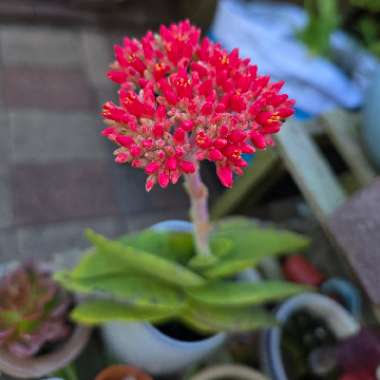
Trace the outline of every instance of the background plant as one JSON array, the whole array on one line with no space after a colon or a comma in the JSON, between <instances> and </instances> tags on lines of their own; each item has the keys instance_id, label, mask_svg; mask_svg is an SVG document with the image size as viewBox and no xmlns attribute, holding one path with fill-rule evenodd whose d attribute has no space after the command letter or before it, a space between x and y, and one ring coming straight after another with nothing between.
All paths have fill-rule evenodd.
<instances>
[{"instance_id":1,"label":"background plant","mask_svg":"<svg viewBox=\"0 0 380 380\"><path fill-rule=\"evenodd\" d=\"M304 29L303 29L297 33L298 38L307 46L312 54L325 56L329 56L330 46L330 38L332 33L340 26L342 19L338 0L304 0L304 6L308 16L308 22Z\"/></svg>"},{"instance_id":2,"label":"background plant","mask_svg":"<svg viewBox=\"0 0 380 380\"><path fill-rule=\"evenodd\" d=\"M16 356L21 357L30 357L36 355L48 344L58 342L68 336L71 330L68 320L69 309L72 303L71 297L53 280L48 272L34 264L28 263L7 274L0 281L0 347L4 348Z\"/></svg>"}]
</instances>

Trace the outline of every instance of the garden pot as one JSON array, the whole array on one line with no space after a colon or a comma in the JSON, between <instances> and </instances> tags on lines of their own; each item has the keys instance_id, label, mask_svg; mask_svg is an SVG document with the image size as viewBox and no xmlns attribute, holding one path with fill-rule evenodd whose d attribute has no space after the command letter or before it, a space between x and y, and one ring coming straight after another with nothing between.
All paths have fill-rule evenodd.
<instances>
[{"instance_id":1,"label":"garden pot","mask_svg":"<svg viewBox=\"0 0 380 380\"><path fill-rule=\"evenodd\" d=\"M70 336L66 341L59 345L57 349L49 353L26 359L17 357L13 355L4 349L0 349L0 374L3 373L18 378L30 379L35 378L40 378L48 375L66 366L76 358L81 352L87 343L90 337L91 329L77 325ZM0 277L10 270L14 269L18 264L14 262L13 263L0 265Z\"/></svg>"},{"instance_id":2,"label":"garden pot","mask_svg":"<svg viewBox=\"0 0 380 380\"><path fill-rule=\"evenodd\" d=\"M277 311L276 316L277 320L284 325L294 313L301 310L305 310L323 320L338 340L348 337L357 333L360 327L358 322L354 318L348 311L335 301L323 295L312 293L303 293L284 302ZM264 332L262 336L261 349L262 365L268 377L274 380L288 380L288 378L282 358L281 346L282 332L282 327L274 327Z\"/></svg>"},{"instance_id":3,"label":"garden pot","mask_svg":"<svg viewBox=\"0 0 380 380\"><path fill-rule=\"evenodd\" d=\"M139 367L154 375L158 375L174 373L180 371L193 364L205 358L222 345L225 339L225 334L220 333L198 341L183 341L175 339L166 335L149 323L130 323L115 322L105 324L102 328L102 333L106 347L111 357L121 362L130 363ZM177 220L161 222L153 226L154 229L163 231L167 230L176 231L191 231L192 227L191 223Z\"/></svg>"},{"instance_id":4,"label":"garden pot","mask_svg":"<svg viewBox=\"0 0 380 380\"><path fill-rule=\"evenodd\" d=\"M362 136L369 155L376 167L380 170L380 127L378 115L380 106L380 64L379 64L376 71L370 86L366 95L363 111Z\"/></svg>"},{"instance_id":5,"label":"garden pot","mask_svg":"<svg viewBox=\"0 0 380 380\"><path fill-rule=\"evenodd\" d=\"M239 380L267 380L267 378L263 375L257 371L247 366L234 364L226 364L222 365L219 365L207 368L203 370L189 380L210 380L227 379L229 378Z\"/></svg>"},{"instance_id":6,"label":"garden pot","mask_svg":"<svg viewBox=\"0 0 380 380\"><path fill-rule=\"evenodd\" d=\"M123 365L114 365L107 368L102 371L96 376L95 380L122 380L126 379L141 380L154 380L150 376L138 369L134 367Z\"/></svg>"},{"instance_id":7,"label":"garden pot","mask_svg":"<svg viewBox=\"0 0 380 380\"><path fill-rule=\"evenodd\" d=\"M4 349L0 349L0 374L1 372L17 378L31 379L32 378L40 378L66 366L76 358L80 353L89 339L91 330L88 328L77 326L68 340L61 345L57 350L50 353L35 357L26 359L22 359L14 356Z\"/></svg>"}]
</instances>

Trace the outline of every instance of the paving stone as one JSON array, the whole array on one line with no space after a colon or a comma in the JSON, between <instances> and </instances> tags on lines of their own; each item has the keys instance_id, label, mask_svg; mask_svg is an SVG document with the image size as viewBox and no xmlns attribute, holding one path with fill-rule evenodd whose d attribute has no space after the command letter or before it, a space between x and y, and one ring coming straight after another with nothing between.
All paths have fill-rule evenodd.
<instances>
[{"instance_id":1,"label":"paving stone","mask_svg":"<svg viewBox=\"0 0 380 380\"><path fill-rule=\"evenodd\" d=\"M159 186L155 186L153 190L149 194L152 204L153 210L167 210L188 209L189 205L189 199L182 184L182 179L175 185L170 185L165 189L160 188Z\"/></svg>"},{"instance_id":2,"label":"paving stone","mask_svg":"<svg viewBox=\"0 0 380 380\"><path fill-rule=\"evenodd\" d=\"M9 115L11 130L11 138L10 142L12 153L12 161L17 163L28 162L49 162L62 160L83 159L99 159L107 156L106 140L99 135L102 128L101 118L95 113L72 112L68 113L49 112L45 112L37 110L22 110L20 111L11 111Z\"/></svg>"},{"instance_id":3,"label":"paving stone","mask_svg":"<svg viewBox=\"0 0 380 380\"><path fill-rule=\"evenodd\" d=\"M329 228L336 241L352 267L356 275L360 280L370 299L376 305L380 305L380 257L379 253L380 239L380 179L378 176L370 185L354 194L353 196L334 212L329 221Z\"/></svg>"},{"instance_id":4,"label":"paving stone","mask_svg":"<svg viewBox=\"0 0 380 380\"><path fill-rule=\"evenodd\" d=\"M5 102L7 106L14 108L32 108L63 111L74 110L93 110L96 106L96 97L89 85L85 76L80 70L73 69L35 68L7 67L4 71L4 82Z\"/></svg>"},{"instance_id":5,"label":"paving stone","mask_svg":"<svg viewBox=\"0 0 380 380\"><path fill-rule=\"evenodd\" d=\"M11 190L9 181L9 177L7 168L0 168L0 228L8 227L12 225L13 221L12 203Z\"/></svg>"},{"instance_id":6,"label":"paving stone","mask_svg":"<svg viewBox=\"0 0 380 380\"><path fill-rule=\"evenodd\" d=\"M14 260L18 258L19 256L17 240L16 234L14 229L0 229L0 263L3 262L10 260Z\"/></svg>"},{"instance_id":7,"label":"paving stone","mask_svg":"<svg viewBox=\"0 0 380 380\"><path fill-rule=\"evenodd\" d=\"M114 186L122 212L125 215L131 216L142 212L153 211L151 193L147 193L145 190L145 186L146 174L141 170L134 169L128 165L118 165L111 161L109 163L109 172L112 177L112 182ZM110 155L113 148L112 146L110 153Z\"/></svg>"},{"instance_id":8,"label":"paving stone","mask_svg":"<svg viewBox=\"0 0 380 380\"><path fill-rule=\"evenodd\" d=\"M153 212L143 213L126 218L127 220L128 231L133 232L138 231L142 229L147 228L157 223L168 220L189 220L188 210L183 209L181 210L171 210L167 211Z\"/></svg>"},{"instance_id":9,"label":"paving stone","mask_svg":"<svg viewBox=\"0 0 380 380\"><path fill-rule=\"evenodd\" d=\"M52 66L56 67L79 66L81 62L79 34L79 31L70 31L65 29L48 26L44 27L37 26L7 25L0 28L0 37L2 57L4 65L33 66Z\"/></svg>"},{"instance_id":10,"label":"paving stone","mask_svg":"<svg viewBox=\"0 0 380 380\"><path fill-rule=\"evenodd\" d=\"M11 171L11 189L13 197L13 211L16 224L31 224L64 221L75 219L115 215L120 213L115 192L107 166L103 161L77 161L62 163L53 163L44 165L32 164L15 164Z\"/></svg>"},{"instance_id":11,"label":"paving stone","mask_svg":"<svg viewBox=\"0 0 380 380\"><path fill-rule=\"evenodd\" d=\"M117 86L111 83L105 86L99 86L93 89L96 94L96 97L99 110L104 104L104 103L108 101L112 101L117 104L119 103L119 100L117 92L118 90Z\"/></svg>"},{"instance_id":12,"label":"paving stone","mask_svg":"<svg viewBox=\"0 0 380 380\"><path fill-rule=\"evenodd\" d=\"M110 64L114 59L111 42L109 36L103 32L89 29L85 29L80 32L80 39L82 47L82 58L84 65L84 69L88 78L93 85L102 87L111 86L110 81L106 78L106 73Z\"/></svg>"},{"instance_id":13,"label":"paving stone","mask_svg":"<svg viewBox=\"0 0 380 380\"><path fill-rule=\"evenodd\" d=\"M10 128L9 124L8 115L4 109L0 108L0 164L0 169L8 166L10 158L11 153L10 144Z\"/></svg>"},{"instance_id":14,"label":"paving stone","mask_svg":"<svg viewBox=\"0 0 380 380\"><path fill-rule=\"evenodd\" d=\"M78 221L21 227L17 229L17 237L19 253L19 258L24 258L31 257L39 259L43 259L58 253L64 253L72 250L86 248L91 244L85 239L83 231L87 228L92 228L97 232L111 238L118 236L126 232L126 225L122 219L108 217L104 218L87 219Z\"/></svg>"},{"instance_id":15,"label":"paving stone","mask_svg":"<svg viewBox=\"0 0 380 380\"><path fill-rule=\"evenodd\" d=\"M111 162L110 171L113 177L113 182L118 195L119 201L124 214L129 216L141 213L154 213L161 210L174 211L189 208L189 202L188 197L181 183L169 186L165 189L161 189L159 186L155 186L148 194L145 189L145 182L147 177L143 170L133 168L128 165L117 165Z\"/></svg>"}]
</instances>

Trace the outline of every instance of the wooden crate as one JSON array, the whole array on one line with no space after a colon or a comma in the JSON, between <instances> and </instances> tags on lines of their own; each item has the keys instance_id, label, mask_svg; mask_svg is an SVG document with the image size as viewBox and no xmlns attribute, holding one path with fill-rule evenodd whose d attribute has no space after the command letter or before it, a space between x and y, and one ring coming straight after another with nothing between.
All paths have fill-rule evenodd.
<instances>
[{"instance_id":1,"label":"wooden crate","mask_svg":"<svg viewBox=\"0 0 380 380\"><path fill-rule=\"evenodd\" d=\"M220 217L231 211L248 194L260 194L260 187L266 178L270 178L272 172L282 166L293 178L311 209L330 239L349 263L355 275L360 281L380 317L380 233L380 181L375 181L376 173L366 157L360 142L359 131L360 115L337 110L323 116L312 125L295 120L288 121L280 133L276 136L277 152L258 154L253 164L248 170L247 177L237 181L235 188L228 191L216 204L212 212L214 218ZM316 141L316 136L322 134L329 139L348 167L351 177L363 191L350 199L350 195L334 172Z\"/></svg>"}]
</instances>

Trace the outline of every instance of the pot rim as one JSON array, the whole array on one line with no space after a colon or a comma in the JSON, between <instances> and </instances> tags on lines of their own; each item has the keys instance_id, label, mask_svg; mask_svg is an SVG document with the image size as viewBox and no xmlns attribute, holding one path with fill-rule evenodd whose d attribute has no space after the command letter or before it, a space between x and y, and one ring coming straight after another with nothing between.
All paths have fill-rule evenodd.
<instances>
[{"instance_id":1,"label":"pot rim","mask_svg":"<svg viewBox=\"0 0 380 380\"><path fill-rule=\"evenodd\" d=\"M223 379L230 376L242 380L268 380L263 374L252 368L244 365L238 364L221 364L208 367L204 369L198 373L193 377L189 380L212 380Z\"/></svg>"}]
</instances>

